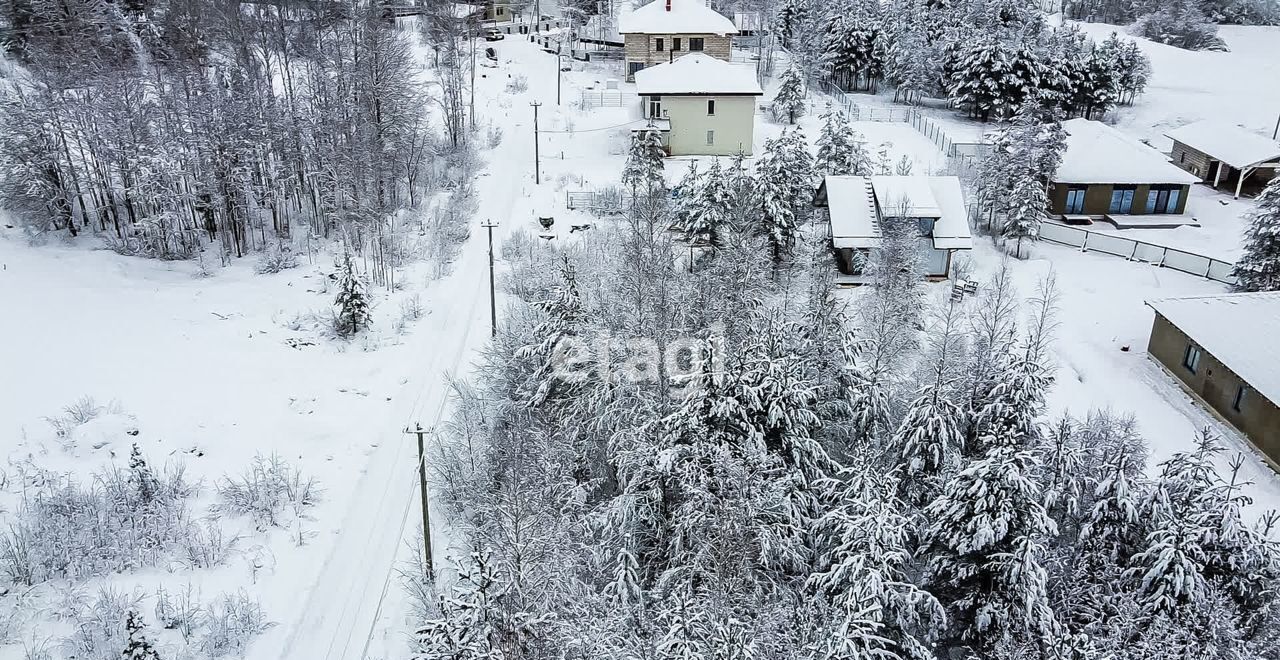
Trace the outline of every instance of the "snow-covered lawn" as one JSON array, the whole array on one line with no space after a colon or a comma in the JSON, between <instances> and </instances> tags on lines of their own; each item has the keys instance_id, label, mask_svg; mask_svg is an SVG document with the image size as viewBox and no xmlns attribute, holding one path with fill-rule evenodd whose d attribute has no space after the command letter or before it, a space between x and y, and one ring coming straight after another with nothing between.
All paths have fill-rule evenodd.
<instances>
[{"instance_id":1,"label":"snow-covered lawn","mask_svg":"<svg viewBox=\"0 0 1280 660\"><path fill-rule=\"evenodd\" d=\"M1232 26L1219 26L1219 34L1230 48L1230 52L1188 51L1133 36L1151 60L1153 72L1144 94L1139 97L1133 106L1116 109L1112 117L1117 125L1165 151L1171 147L1171 141L1162 135L1167 130L1202 119L1213 119L1238 124L1268 136L1273 134L1280 109L1280 61L1276 56L1276 44L1280 42L1280 27ZM1105 24L1074 23L1097 40L1104 40L1113 30L1125 34L1125 27Z\"/></svg>"},{"instance_id":2,"label":"snow-covered lawn","mask_svg":"<svg viewBox=\"0 0 1280 660\"><path fill-rule=\"evenodd\" d=\"M1248 457L1244 470L1246 478L1254 481L1255 510L1280 506L1280 480L1244 437L1192 399L1162 367L1147 356L1146 347L1155 313L1144 302L1157 298L1227 292L1227 286L1183 273L1095 253L1083 253L1071 248L1039 243L1028 260L1010 262L1020 295L1034 296L1038 282L1052 269L1060 292L1058 322L1054 350L1058 371L1049 399L1050 409L1059 414L1069 412L1082 418L1091 408L1133 413L1152 450L1152 465L1179 451L1192 450L1196 431L1208 427L1220 435L1232 454L1243 451ZM999 267L1002 256L986 239L977 239L973 256L976 274L989 274Z\"/></svg>"}]
</instances>

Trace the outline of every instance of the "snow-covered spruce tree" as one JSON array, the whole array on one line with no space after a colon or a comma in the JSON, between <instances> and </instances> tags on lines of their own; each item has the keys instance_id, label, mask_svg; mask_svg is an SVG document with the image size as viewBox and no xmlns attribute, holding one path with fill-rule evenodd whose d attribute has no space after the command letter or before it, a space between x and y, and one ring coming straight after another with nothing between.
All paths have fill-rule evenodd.
<instances>
[{"instance_id":1,"label":"snow-covered spruce tree","mask_svg":"<svg viewBox=\"0 0 1280 660\"><path fill-rule=\"evenodd\" d=\"M777 11L774 24L781 45L785 48L792 48L794 39L805 27L813 11L808 0L783 0Z\"/></svg>"},{"instance_id":2,"label":"snow-covered spruce tree","mask_svg":"<svg viewBox=\"0 0 1280 660\"><path fill-rule=\"evenodd\" d=\"M687 208L682 204L681 213L683 220L681 228L688 240L694 243L719 247L722 242L722 234L729 222L732 202L729 183L727 176L718 160L713 159L712 165L700 177L700 186L689 195Z\"/></svg>"},{"instance_id":3,"label":"snow-covered spruce tree","mask_svg":"<svg viewBox=\"0 0 1280 660\"><path fill-rule=\"evenodd\" d=\"M817 176L838 175L866 176L873 172L872 159L862 135L852 129L844 112L829 106L822 116L823 122L816 145L817 149L814 165Z\"/></svg>"},{"instance_id":4,"label":"snow-covered spruce tree","mask_svg":"<svg viewBox=\"0 0 1280 660\"><path fill-rule=\"evenodd\" d=\"M815 568L805 585L823 597L833 610L829 623L819 635L821 642L817 657L828 660L876 657L922 659L934 658L930 646L931 639L944 628L945 614L938 600L914 583L910 544L914 531L911 519L904 513L909 506L894 495L898 488L893 478L877 473L872 466L844 470L838 477L821 482L828 509L816 525L818 552Z\"/></svg>"},{"instance_id":5,"label":"snow-covered spruce tree","mask_svg":"<svg viewBox=\"0 0 1280 660\"><path fill-rule=\"evenodd\" d=\"M1002 36L994 33L977 37L973 42L955 52L950 68L949 92L952 98L969 109L971 115L985 121L991 118L1009 118L1017 113L1030 93L1041 84L1041 68L1032 49L1026 45L1007 42Z\"/></svg>"},{"instance_id":6,"label":"snow-covered spruce tree","mask_svg":"<svg viewBox=\"0 0 1280 660\"><path fill-rule=\"evenodd\" d=\"M964 426L967 420L966 412L951 400L954 384L953 371L962 356L961 331L957 326L959 312L954 304L944 305L939 322L930 330L929 365L924 387L910 404L889 445L892 454L890 462L900 470L903 499L921 507L937 495L946 476L959 468L964 439Z\"/></svg>"},{"instance_id":7,"label":"snow-covered spruce tree","mask_svg":"<svg viewBox=\"0 0 1280 660\"><path fill-rule=\"evenodd\" d=\"M696 161L691 163L673 191L675 198L671 211L670 222L670 229L685 233L692 220L692 215L699 197L702 185L702 175L698 170Z\"/></svg>"},{"instance_id":8,"label":"snow-covered spruce tree","mask_svg":"<svg viewBox=\"0 0 1280 660\"><path fill-rule=\"evenodd\" d=\"M1055 624L1047 595L1044 542L1057 532L1055 524L1043 509L1040 493L1032 476L1038 467L1036 455L1008 444L995 444L984 457L975 461L946 483L941 496L925 508L924 515L930 522L923 534L928 565L928 589L948 608L950 637L943 644L952 648L970 647L981 653L1007 638L1049 639Z\"/></svg>"},{"instance_id":9,"label":"snow-covered spruce tree","mask_svg":"<svg viewBox=\"0 0 1280 660\"><path fill-rule=\"evenodd\" d=\"M413 656L414 660L478 660L489 658L526 657L542 630L549 622L547 617L511 607L510 585L497 569L489 550L471 553L470 560L459 565L459 577L450 596L440 596L437 618L426 621L416 632L416 645Z\"/></svg>"},{"instance_id":10,"label":"snow-covered spruce tree","mask_svg":"<svg viewBox=\"0 0 1280 660\"><path fill-rule=\"evenodd\" d=\"M760 232L770 241L771 257L775 265L780 264L790 256L809 205L807 201L807 193L812 182L813 166L803 134L797 129L786 130L779 138L766 141L765 152L757 163L757 180L762 210Z\"/></svg>"},{"instance_id":11,"label":"snow-covered spruce tree","mask_svg":"<svg viewBox=\"0 0 1280 660\"><path fill-rule=\"evenodd\" d=\"M352 336L371 325L372 319L366 287L356 270L351 251L345 247L338 277L338 290L334 302L337 312L335 323L335 330L341 336Z\"/></svg>"},{"instance_id":12,"label":"snow-covered spruce tree","mask_svg":"<svg viewBox=\"0 0 1280 660\"><path fill-rule=\"evenodd\" d=\"M127 637L127 641L121 657L125 660L160 660L160 656L146 635L143 621L136 611L131 610L127 612L125 625Z\"/></svg>"},{"instance_id":13,"label":"snow-covered spruce tree","mask_svg":"<svg viewBox=\"0 0 1280 660\"><path fill-rule=\"evenodd\" d=\"M1236 263L1233 271L1239 289L1246 291L1280 291L1280 176L1270 182L1256 200L1256 208L1252 210L1244 237L1243 253Z\"/></svg>"},{"instance_id":14,"label":"snow-covered spruce tree","mask_svg":"<svg viewBox=\"0 0 1280 660\"><path fill-rule=\"evenodd\" d=\"M1114 38L1117 43L1113 49L1107 50L1108 55L1113 59L1113 69L1119 73L1115 79L1119 103L1132 104L1136 96L1144 92L1152 71L1151 62L1135 40L1127 39L1120 43L1119 37L1113 33L1113 37L1103 44L1104 48Z\"/></svg>"},{"instance_id":15,"label":"snow-covered spruce tree","mask_svg":"<svg viewBox=\"0 0 1280 660\"><path fill-rule=\"evenodd\" d=\"M1028 172L1014 179L1008 193L1004 222L1001 228L1001 235L1005 240L1014 242L1013 255L1020 258L1025 256L1023 240L1033 241L1038 235L1040 223L1046 219L1049 205L1049 201L1044 182L1035 178Z\"/></svg>"},{"instance_id":16,"label":"snow-covered spruce tree","mask_svg":"<svg viewBox=\"0 0 1280 660\"><path fill-rule=\"evenodd\" d=\"M886 80L895 85L895 101L912 104L918 102L922 96L935 93L938 88L941 68L938 63L942 59L938 44L931 40L928 33L928 9L921 2L914 2L904 9L908 14L901 18L901 23L889 46L884 65Z\"/></svg>"},{"instance_id":17,"label":"snow-covered spruce tree","mask_svg":"<svg viewBox=\"0 0 1280 660\"><path fill-rule=\"evenodd\" d=\"M1195 0L1168 0L1153 6L1151 12L1139 17L1130 28L1132 33L1154 41L1189 50L1227 50L1226 43L1217 35L1217 26L1206 17Z\"/></svg>"},{"instance_id":18,"label":"snow-covered spruce tree","mask_svg":"<svg viewBox=\"0 0 1280 660\"><path fill-rule=\"evenodd\" d=\"M795 124L796 120L804 114L807 94L802 73L797 66L791 65L781 75L779 87L771 103L770 108L775 120L780 121L784 120L789 124Z\"/></svg>"},{"instance_id":19,"label":"snow-covered spruce tree","mask_svg":"<svg viewBox=\"0 0 1280 660\"><path fill-rule=\"evenodd\" d=\"M622 176L622 182L634 196L651 195L665 190L664 165L665 152L662 147L660 133L655 130L632 131L628 153Z\"/></svg>"},{"instance_id":20,"label":"snow-covered spruce tree","mask_svg":"<svg viewBox=\"0 0 1280 660\"><path fill-rule=\"evenodd\" d=\"M536 342L519 349L515 355L518 359L535 360L538 365L529 381L527 405L538 407L563 388L572 386L590 373L591 368L582 357L574 353L574 348L565 342L581 335L585 315L585 307L579 292L575 267L567 255L561 259L560 272L561 281L553 290L550 298L532 304L546 316L534 329L533 336Z\"/></svg>"},{"instance_id":21,"label":"snow-covered spruce tree","mask_svg":"<svg viewBox=\"0 0 1280 660\"><path fill-rule=\"evenodd\" d=\"M130 481L135 491L138 502L144 506L149 505L155 498L159 490L159 484L155 473L146 462L137 443L132 443L129 463Z\"/></svg>"}]
</instances>

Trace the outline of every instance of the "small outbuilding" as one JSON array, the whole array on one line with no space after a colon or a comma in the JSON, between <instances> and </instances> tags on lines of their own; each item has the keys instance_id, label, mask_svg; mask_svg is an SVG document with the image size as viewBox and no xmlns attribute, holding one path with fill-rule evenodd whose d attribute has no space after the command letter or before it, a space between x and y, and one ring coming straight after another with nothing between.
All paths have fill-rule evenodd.
<instances>
[{"instance_id":1,"label":"small outbuilding","mask_svg":"<svg viewBox=\"0 0 1280 660\"><path fill-rule=\"evenodd\" d=\"M634 81L636 72L658 64L672 62L688 54L703 54L727 62L731 60L732 38L739 32L733 21L710 8L703 0L654 0L621 17L618 32L623 36L626 81Z\"/></svg>"},{"instance_id":2,"label":"small outbuilding","mask_svg":"<svg viewBox=\"0 0 1280 660\"><path fill-rule=\"evenodd\" d=\"M1216 120L1203 120L1186 125L1165 134L1173 141L1171 157L1174 164L1217 188L1222 184L1233 190L1236 198L1246 191L1255 193L1263 188L1280 170L1280 143L1236 125Z\"/></svg>"},{"instance_id":3,"label":"small outbuilding","mask_svg":"<svg viewBox=\"0 0 1280 660\"><path fill-rule=\"evenodd\" d=\"M1280 461L1280 350L1280 291L1196 296L1154 300L1147 303L1156 313L1147 353L1181 381L1183 386L1241 432L1276 465Z\"/></svg>"},{"instance_id":4,"label":"small outbuilding","mask_svg":"<svg viewBox=\"0 0 1280 660\"><path fill-rule=\"evenodd\" d=\"M643 117L650 120L650 125L661 133L669 156L751 154L754 140L754 118L757 102L763 91L757 82L754 67L735 65L696 52L671 62L640 70L635 77L637 93L641 100Z\"/></svg>"},{"instance_id":5,"label":"small outbuilding","mask_svg":"<svg viewBox=\"0 0 1280 660\"><path fill-rule=\"evenodd\" d=\"M949 278L955 251L972 249L972 239L960 182L956 176L886 176L826 176L815 195L815 206L829 210L832 247L837 254L839 270L847 275L860 275L867 251L880 245L886 223L905 223L918 232L927 277Z\"/></svg>"},{"instance_id":6,"label":"small outbuilding","mask_svg":"<svg viewBox=\"0 0 1280 660\"><path fill-rule=\"evenodd\" d=\"M1198 181L1197 177L1173 165L1163 153L1098 121L1077 118L1061 122L1067 137L1061 164L1050 185L1050 212L1069 221L1077 219L1106 219L1121 227L1147 226L1165 227L1191 223L1191 219L1168 217L1184 215L1190 185Z\"/></svg>"}]
</instances>

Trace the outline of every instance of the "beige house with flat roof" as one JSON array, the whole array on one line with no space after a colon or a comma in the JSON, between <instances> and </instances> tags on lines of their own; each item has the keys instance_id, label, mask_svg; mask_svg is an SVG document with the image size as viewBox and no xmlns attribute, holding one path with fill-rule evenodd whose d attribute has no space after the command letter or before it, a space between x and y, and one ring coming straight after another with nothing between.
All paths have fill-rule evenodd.
<instances>
[{"instance_id":1,"label":"beige house with flat roof","mask_svg":"<svg viewBox=\"0 0 1280 660\"><path fill-rule=\"evenodd\" d=\"M695 52L672 62L639 70L635 77L637 93L641 100L643 116L660 131L668 154L674 156L751 154L754 140L754 118L757 100L764 93L756 81L754 68L736 65Z\"/></svg>"},{"instance_id":2,"label":"beige house with flat roof","mask_svg":"<svg viewBox=\"0 0 1280 660\"><path fill-rule=\"evenodd\" d=\"M700 53L728 62L731 58L732 36L738 33L733 21L709 8L702 0L656 0L621 17L618 33L623 34L626 81L633 81L638 70L664 63L670 63L687 54Z\"/></svg>"}]
</instances>

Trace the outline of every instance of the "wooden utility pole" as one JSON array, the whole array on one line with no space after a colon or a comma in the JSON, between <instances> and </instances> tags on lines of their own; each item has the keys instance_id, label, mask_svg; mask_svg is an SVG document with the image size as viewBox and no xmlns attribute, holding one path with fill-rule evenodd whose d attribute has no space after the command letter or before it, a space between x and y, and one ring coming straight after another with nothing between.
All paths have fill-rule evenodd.
<instances>
[{"instance_id":1,"label":"wooden utility pole","mask_svg":"<svg viewBox=\"0 0 1280 660\"><path fill-rule=\"evenodd\" d=\"M422 520L424 541L425 565L429 579L434 580L433 555L431 538L429 508L429 492L426 478L425 457L425 441L424 437L427 431L422 428L420 424L416 424L413 431L406 429L406 433L411 433L417 435L419 474L421 494Z\"/></svg>"},{"instance_id":2,"label":"wooden utility pole","mask_svg":"<svg viewBox=\"0 0 1280 660\"><path fill-rule=\"evenodd\" d=\"M487 221L481 225L488 230L488 246L490 295L491 319L491 336L496 336L496 306L495 283L493 240L492 230L499 224L492 221Z\"/></svg>"},{"instance_id":3,"label":"wooden utility pole","mask_svg":"<svg viewBox=\"0 0 1280 660\"><path fill-rule=\"evenodd\" d=\"M530 103L534 110L534 123L535 171L535 184L540 184L540 169L539 144L538 110L542 102L535 101Z\"/></svg>"}]
</instances>

